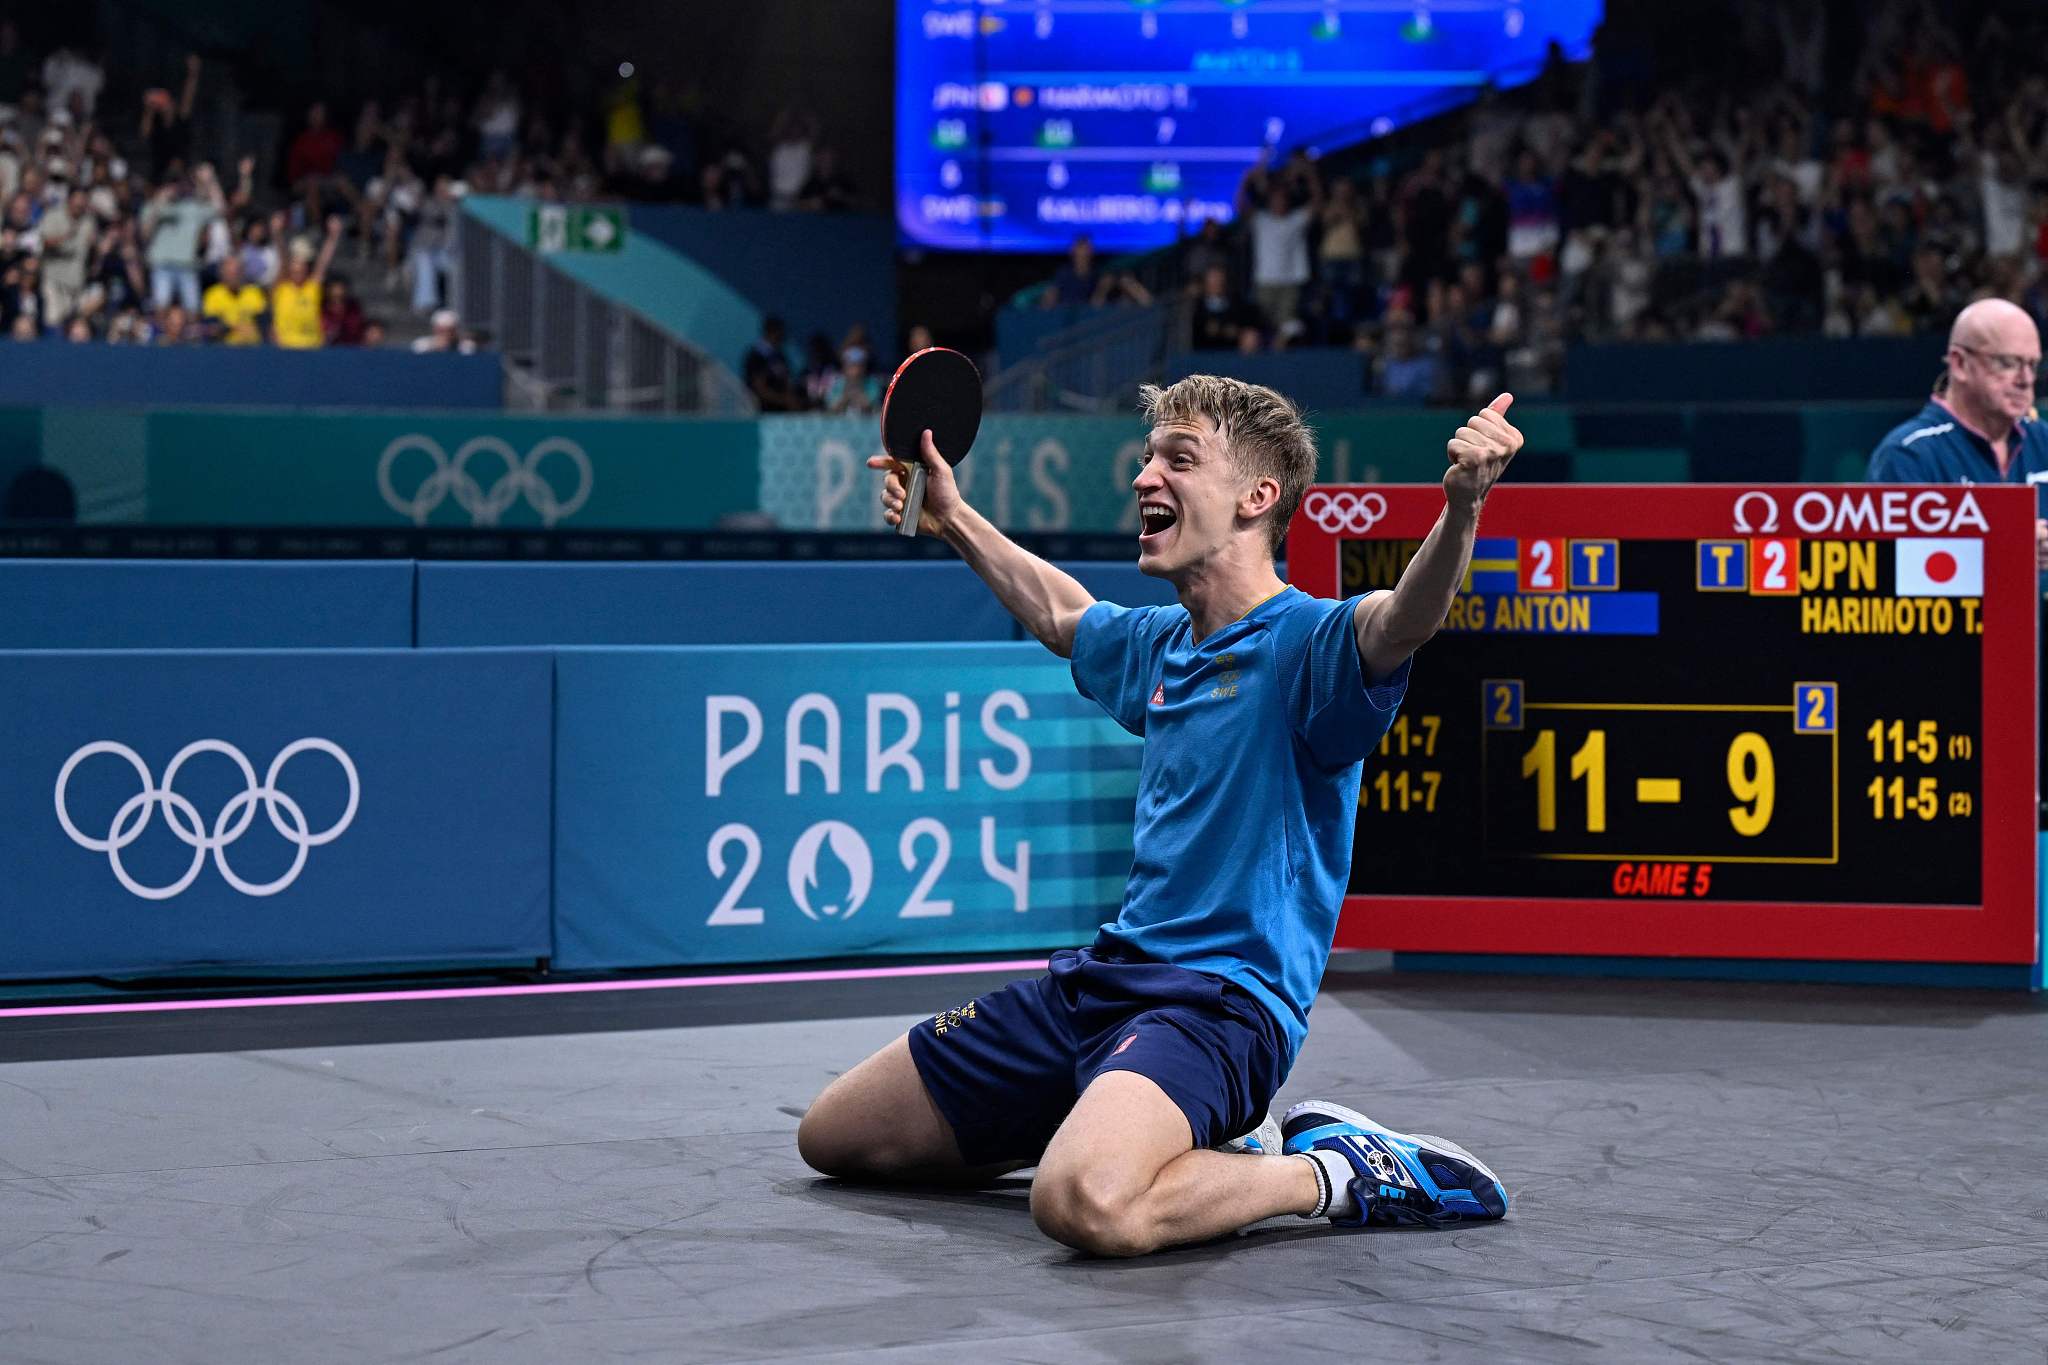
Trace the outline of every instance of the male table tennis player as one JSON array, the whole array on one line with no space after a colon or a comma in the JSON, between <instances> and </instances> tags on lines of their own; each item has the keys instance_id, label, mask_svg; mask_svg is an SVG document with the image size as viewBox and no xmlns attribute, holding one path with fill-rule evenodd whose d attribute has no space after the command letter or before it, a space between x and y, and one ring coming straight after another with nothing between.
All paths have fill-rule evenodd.
<instances>
[{"instance_id":1,"label":"male table tennis player","mask_svg":"<svg viewBox=\"0 0 2048 1365\"><path fill-rule=\"evenodd\" d=\"M1395 1133L1336 1103L1298 1103L1277 1126L1268 1109L1304 1040L1348 878L1362 761L1384 735L1404 693L1412 655L1442 624L1468 567L1483 501L1524 439L1507 420L1508 393L1460 425L1447 446L1446 507L1393 590L1334 602L1285 585L1274 566L1290 518L1316 471L1314 439L1292 402L1271 389L1213 375L1143 391L1151 431L1134 487L1142 519L1138 567L1175 585L1179 605L1129 609L1095 601L1077 580L1014 544L966 503L926 432L921 532L944 537L1042 644L1071 661L1076 687L1144 741L1130 880L1120 911L1088 948L1055 954L1044 977L1016 983L922 1023L830 1084L799 1124L799 1153L818 1172L854 1180L972 1185L1035 1164L1030 1210L1041 1231L1078 1250L1121 1257L1217 1236L1282 1213L1353 1226L1501 1218L1508 1196L1486 1166L1444 1139ZM905 488L897 462L877 455L886 520L899 523Z\"/></svg>"}]
</instances>

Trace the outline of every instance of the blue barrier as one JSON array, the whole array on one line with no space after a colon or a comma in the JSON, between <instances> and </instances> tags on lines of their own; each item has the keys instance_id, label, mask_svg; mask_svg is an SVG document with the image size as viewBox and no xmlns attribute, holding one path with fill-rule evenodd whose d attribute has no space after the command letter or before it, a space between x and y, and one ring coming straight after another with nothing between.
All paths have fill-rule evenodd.
<instances>
[{"instance_id":1,"label":"blue barrier","mask_svg":"<svg viewBox=\"0 0 2048 1365\"><path fill-rule=\"evenodd\" d=\"M413 643L413 563L0 560L0 650L286 649L291 648L409 648Z\"/></svg>"},{"instance_id":2,"label":"blue barrier","mask_svg":"<svg viewBox=\"0 0 2048 1365\"><path fill-rule=\"evenodd\" d=\"M1165 580L1145 574L1136 568L1135 563L1063 562L1057 566L1074 577L1098 600L1125 606L1168 605L1178 600L1173 586ZM1020 628L1016 638L1024 638ZM1135 561L1135 538L1132 555Z\"/></svg>"},{"instance_id":3,"label":"blue barrier","mask_svg":"<svg viewBox=\"0 0 2048 1365\"><path fill-rule=\"evenodd\" d=\"M2031 968L2027 985L2035 991L2048 987L2048 953L2039 952L2039 945L2048 945L2048 877L2042 877L2039 889L2039 924L2036 959ZM2040 859L2036 867L2048 868L2048 834L2043 834L2039 840Z\"/></svg>"},{"instance_id":4,"label":"blue barrier","mask_svg":"<svg viewBox=\"0 0 2048 1365\"><path fill-rule=\"evenodd\" d=\"M758 961L865 954L997 951L1081 943L1116 910L1127 877L1140 745L1074 692L1066 665L1032 644L566 651L557 656L556 963L568 968Z\"/></svg>"},{"instance_id":5,"label":"blue barrier","mask_svg":"<svg viewBox=\"0 0 2048 1365\"><path fill-rule=\"evenodd\" d=\"M864 563L478 564L428 562L0 560L0 650L332 649L562 645L819 643L879 641L1009 641L1025 638L1016 624L966 566L945 561ZM1128 606L1172 602L1171 586L1126 564L1070 563L1061 565L1097 597Z\"/></svg>"},{"instance_id":6,"label":"blue barrier","mask_svg":"<svg viewBox=\"0 0 2048 1365\"><path fill-rule=\"evenodd\" d=\"M1076 695L1065 665L1032 643L850 643L796 647L0 651L0 980L216 969L515 963L550 955L564 967L589 970L845 956L1033 950L1086 940L1122 896L1140 746ZM178 624L176 596L122 576L194 568L194 598L268 607L341 598L346 583L384 595L407 565L0 565L0 587L36 608L10 624L30 636L56 627L36 611L138 643L144 631L218 630L223 641L265 623L227 613L219 621ZM521 566L568 587L575 568L601 568L609 606L567 590L529 620L506 615L544 579L471 572L472 633L491 644L523 631L534 639L583 616L659 633L664 602L692 603L686 578L638 594L657 609L635 616L621 607L654 579L620 576L617 566ZM807 567L835 588L885 599L868 614L841 606L833 630L899 628L924 579L960 565L642 566L781 570L775 591L717 593L688 607L700 625L755 634L767 612L798 599ZM1165 586L1124 565L1074 566L1091 591L1126 603L1165 597ZM84 570L99 598L69 583L48 591L74 595L69 609L13 569ZM1901 965L1896 980L1963 980ZM388 629L388 602L367 613L365 629ZM230 581L239 568L266 580L256 587ZM2039 987L2042 962L2017 971ZM449 612L465 605L458 592L441 599Z\"/></svg>"},{"instance_id":7,"label":"blue barrier","mask_svg":"<svg viewBox=\"0 0 2048 1365\"><path fill-rule=\"evenodd\" d=\"M1565 364L1565 394L1574 402L1616 401L1625 403L1784 400L1810 404L1847 399L1910 403L1926 393L1942 362L1946 342L1939 335L1905 338L1784 338L1734 343L1618 343L1570 346Z\"/></svg>"},{"instance_id":8,"label":"blue barrier","mask_svg":"<svg viewBox=\"0 0 2048 1365\"><path fill-rule=\"evenodd\" d=\"M1371 403L1365 380L1367 358L1347 347L1315 347L1244 355L1231 352L1192 352L1173 355L1167 360L1167 375L1171 381L1194 373L1219 373L1280 390L1306 411L1323 411L1360 408Z\"/></svg>"},{"instance_id":9,"label":"blue barrier","mask_svg":"<svg viewBox=\"0 0 2048 1365\"><path fill-rule=\"evenodd\" d=\"M1036 353L1041 345L1065 329L1096 317L1100 311L1084 303L1048 307L1004 308L997 312L995 322L998 362L1005 367L1019 363Z\"/></svg>"},{"instance_id":10,"label":"blue barrier","mask_svg":"<svg viewBox=\"0 0 2048 1365\"><path fill-rule=\"evenodd\" d=\"M876 564L420 564L417 638L422 646L653 644L712 644L946 640L1006 640L1012 638L1012 620L964 565L940 562L895 562Z\"/></svg>"},{"instance_id":11,"label":"blue barrier","mask_svg":"<svg viewBox=\"0 0 2048 1365\"><path fill-rule=\"evenodd\" d=\"M968 567L952 561L801 564L419 564L418 641L422 647L525 645L676 645L1008 641L1022 638L1021 629ZM1128 565L1069 564L1064 566L1096 595L1128 606L1172 602L1171 586Z\"/></svg>"},{"instance_id":12,"label":"blue barrier","mask_svg":"<svg viewBox=\"0 0 2048 1365\"><path fill-rule=\"evenodd\" d=\"M528 961L549 953L552 661L545 652L320 651L0 654L0 753L0 864L9 870L0 898L0 977L29 978L217 967Z\"/></svg>"},{"instance_id":13,"label":"blue barrier","mask_svg":"<svg viewBox=\"0 0 2048 1365\"><path fill-rule=\"evenodd\" d=\"M793 347L801 347L811 332L824 332L835 346L854 322L865 323L882 359L895 355L895 278L896 224L888 215L775 213L763 210L712 211L684 206L632 205L629 214L630 228L666 245L711 272L766 314L782 315ZM738 369L742 357L736 353L719 357Z\"/></svg>"},{"instance_id":14,"label":"blue barrier","mask_svg":"<svg viewBox=\"0 0 2048 1365\"><path fill-rule=\"evenodd\" d=\"M31 408L0 408L0 519L6 518L10 491L23 473L36 467L42 461L43 423L41 409Z\"/></svg>"},{"instance_id":15,"label":"blue barrier","mask_svg":"<svg viewBox=\"0 0 2048 1365\"><path fill-rule=\"evenodd\" d=\"M1612 343L1572 345L1566 358L1564 396L1574 403L1681 404L1736 402L1817 404L1860 401L1900 404L1901 420L1910 413L1916 395L1924 395L1941 364L1945 343L1938 337L1860 339L1786 338L1736 343ZM1383 402L1367 393L1365 358L1347 347L1298 347L1277 353L1198 352L1174 354L1167 363L1170 378L1201 372L1225 374L1276 387L1307 409L1371 411ZM996 316L997 352L1003 366L1027 360L1065 329L1109 315L1113 310L1064 305L1051 308L1004 308Z\"/></svg>"},{"instance_id":16,"label":"blue barrier","mask_svg":"<svg viewBox=\"0 0 2048 1365\"><path fill-rule=\"evenodd\" d=\"M157 348L49 343L8 347L6 365L0 365L0 404L232 406L268 407L494 409L502 407L503 380L497 355L415 355L404 351L351 348L297 351L266 347Z\"/></svg>"}]
</instances>

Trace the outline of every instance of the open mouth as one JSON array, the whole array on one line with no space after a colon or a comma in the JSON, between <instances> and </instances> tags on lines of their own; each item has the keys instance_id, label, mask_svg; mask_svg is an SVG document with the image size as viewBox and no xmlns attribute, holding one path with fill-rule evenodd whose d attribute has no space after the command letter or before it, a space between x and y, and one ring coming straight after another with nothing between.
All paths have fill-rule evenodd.
<instances>
[{"instance_id":1,"label":"open mouth","mask_svg":"<svg viewBox=\"0 0 2048 1365\"><path fill-rule=\"evenodd\" d=\"M1177 521L1177 516L1170 510L1160 505L1143 505L1140 509L1141 528L1139 537L1141 544L1155 540L1173 527Z\"/></svg>"}]
</instances>

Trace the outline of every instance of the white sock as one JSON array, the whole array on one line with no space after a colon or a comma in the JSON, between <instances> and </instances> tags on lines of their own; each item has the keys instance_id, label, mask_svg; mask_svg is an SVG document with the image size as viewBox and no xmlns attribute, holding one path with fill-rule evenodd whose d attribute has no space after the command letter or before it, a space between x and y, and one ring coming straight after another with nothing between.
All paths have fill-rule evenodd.
<instances>
[{"instance_id":1,"label":"white sock","mask_svg":"<svg viewBox=\"0 0 2048 1365\"><path fill-rule=\"evenodd\" d=\"M1300 1215L1308 1218L1349 1216L1356 1213L1357 1205L1349 1184L1354 1173L1349 1161L1339 1153L1318 1149L1296 1154L1310 1161L1320 1172L1322 1186L1328 1190L1328 1202L1325 1207Z\"/></svg>"}]
</instances>

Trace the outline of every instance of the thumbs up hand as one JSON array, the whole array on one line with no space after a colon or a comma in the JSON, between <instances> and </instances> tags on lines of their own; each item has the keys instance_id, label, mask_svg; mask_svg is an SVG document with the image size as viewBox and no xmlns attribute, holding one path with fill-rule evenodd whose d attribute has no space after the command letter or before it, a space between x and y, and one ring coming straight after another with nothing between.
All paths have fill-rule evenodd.
<instances>
[{"instance_id":1,"label":"thumbs up hand","mask_svg":"<svg viewBox=\"0 0 2048 1365\"><path fill-rule=\"evenodd\" d=\"M1522 433L1509 423L1505 415L1513 400L1512 395L1504 392L1459 428L1447 445L1447 457L1451 464L1443 479L1447 499L1467 511L1476 512L1490 489L1525 442Z\"/></svg>"}]
</instances>

